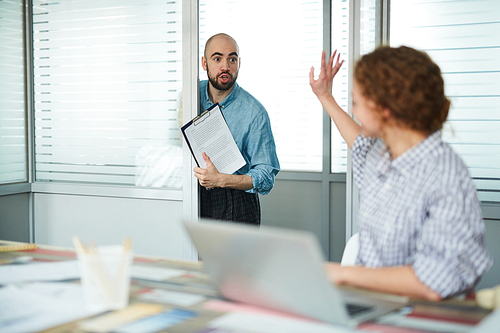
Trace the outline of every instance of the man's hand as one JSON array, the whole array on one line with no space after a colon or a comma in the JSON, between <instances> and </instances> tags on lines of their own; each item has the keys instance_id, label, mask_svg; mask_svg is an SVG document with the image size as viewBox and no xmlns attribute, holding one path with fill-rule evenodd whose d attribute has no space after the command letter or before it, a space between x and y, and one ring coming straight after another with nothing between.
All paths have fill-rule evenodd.
<instances>
[{"instance_id":1,"label":"man's hand","mask_svg":"<svg viewBox=\"0 0 500 333\"><path fill-rule=\"evenodd\" d=\"M216 187L221 187L220 180L222 174L220 173L211 161L209 157L204 153L202 154L207 166L206 169L201 168L197 167L193 169L195 177L199 180L200 185L208 189Z\"/></svg>"},{"instance_id":2,"label":"man's hand","mask_svg":"<svg viewBox=\"0 0 500 333\"><path fill-rule=\"evenodd\" d=\"M252 178L248 175L232 175L220 173L211 161L209 157L203 152L203 157L207 165L206 169L201 168L197 167L193 169L195 177L199 180L200 185L208 189L211 189L216 187L243 190L249 190L253 188Z\"/></svg>"}]
</instances>

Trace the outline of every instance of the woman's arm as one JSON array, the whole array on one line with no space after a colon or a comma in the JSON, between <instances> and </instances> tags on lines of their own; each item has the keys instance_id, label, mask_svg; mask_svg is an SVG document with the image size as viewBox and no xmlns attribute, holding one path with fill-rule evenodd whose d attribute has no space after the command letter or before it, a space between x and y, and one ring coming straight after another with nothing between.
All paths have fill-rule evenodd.
<instances>
[{"instance_id":1,"label":"woman's arm","mask_svg":"<svg viewBox=\"0 0 500 333\"><path fill-rule=\"evenodd\" d=\"M321 62L321 71L317 80L314 80L314 67L311 68L310 75L310 84L312 89L325 109L336 125L342 136L350 148L352 148L355 139L360 133L360 126L345 112L341 109L332 95L332 83L333 79L343 64L343 61L339 62L340 54L338 56L334 66L334 59L337 51L334 52L327 64L325 63L326 57L325 52L323 50Z\"/></svg>"},{"instance_id":2,"label":"woman's arm","mask_svg":"<svg viewBox=\"0 0 500 333\"><path fill-rule=\"evenodd\" d=\"M337 285L349 285L381 292L402 295L412 297L420 298L432 301L440 301L441 295L432 290L420 281L415 274L411 266L388 267L382 268L368 268L361 266L342 266L338 263L329 262L325 264L329 278Z\"/></svg>"}]
</instances>

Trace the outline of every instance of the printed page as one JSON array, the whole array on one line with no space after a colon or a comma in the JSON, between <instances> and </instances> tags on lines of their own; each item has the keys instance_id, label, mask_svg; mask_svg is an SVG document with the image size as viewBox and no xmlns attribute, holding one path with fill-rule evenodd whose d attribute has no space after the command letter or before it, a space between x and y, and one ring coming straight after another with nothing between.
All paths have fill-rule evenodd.
<instances>
[{"instance_id":1,"label":"printed page","mask_svg":"<svg viewBox=\"0 0 500 333\"><path fill-rule=\"evenodd\" d=\"M201 168L206 168L206 163L203 157L203 151L209 157L219 172L227 174L231 174L243 167L246 163L241 154L224 119L218 104L215 104L214 107L183 127L183 133L190 146L193 156Z\"/></svg>"}]
</instances>

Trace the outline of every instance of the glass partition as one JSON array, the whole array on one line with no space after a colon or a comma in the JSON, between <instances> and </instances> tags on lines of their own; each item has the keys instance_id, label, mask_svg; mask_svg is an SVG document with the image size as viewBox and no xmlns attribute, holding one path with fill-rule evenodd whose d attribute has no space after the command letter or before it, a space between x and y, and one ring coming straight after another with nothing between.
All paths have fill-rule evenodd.
<instances>
[{"instance_id":1,"label":"glass partition","mask_svg":"<svg viewBox=\"0 0 500 333\"><path fill-rule=\"evenodd\" d=\"M312 64L319 69L320 57L323 47L323 1L315 0L310 1L298 0L276 1L257 0L251 1L209 0L200 0L200 60L207 39L216 33L223 32L234 37L240 46L241 66L237 83L261 102L268 111L276 144L278 156L282 170L291 171L322 171L322 108L309 85L309 71ZM200 79L205 80L207 76L200 66Z\"/></svg>"},{"instance_id":2,"label":"glass partition","mask_svg":"<svg viewBox=\"0 0 500 333\"><path fill-rule=\"evenodd\" d=\"M1 13L0 18L0 184L27 182L26 110L25 81L23 1L13 0L0 2Z\"/></svg>"},{"instance_id":3,"label":"glass partition","mask_svg":"<svg viewBox=\"0 0 500 333\"><path fill-rule=\"evenodd\" d=\"M443 137L464 160L476 184L480 200L487 202L500 202L500 38L500 31L500 2L489 0L440 1L410 0L391 0L390 43L394 46L405 45L425 51L440 66L445 82L446 93L452 103L447 123L443 132Z\"/></svg>"},{"instance_id":4,"label":"glass partition","mask_svg":"<svg viewBox=\"0 0 500 333\"><path fill-rule=\"evenodd\" d=\"M182 148L177 118L181 99L182 79L182 66L181 1L138 0L105 0L63 1L33 0L35 123L35 147L36 181L102 184L178 188L182 186Z\"/></svg>"}]
</instances>

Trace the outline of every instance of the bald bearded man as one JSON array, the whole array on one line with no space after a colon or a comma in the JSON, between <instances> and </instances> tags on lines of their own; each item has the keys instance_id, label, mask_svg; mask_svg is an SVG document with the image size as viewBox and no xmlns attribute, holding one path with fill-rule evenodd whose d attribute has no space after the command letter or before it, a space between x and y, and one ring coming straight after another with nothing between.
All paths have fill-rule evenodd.
<instances>
[{"instance_id":1,"label":"bald bearded man","mask_svg":"<svg viewBox=\"0 0 500 333\"><path fill-rule=\"evenodd\" d=\"M201 196L201 217L260 225L261 217L259 200L258 195L268 194L274 186L275 178L280 169L270 122L267 112L260 102L236 83L240 66L239 48L235 40L227 34L218 34L211 37L205 45L204 55L201 60L203 69L207 72L208 80L200 81L200 112L204 111L214 104L218 103L238 147L246 161L246 165L231 175L218 172L208 156L204 154L207 165L206 169L200 168L194 168L194 175L199 180Z\"/></svg>"}]
</instances>

